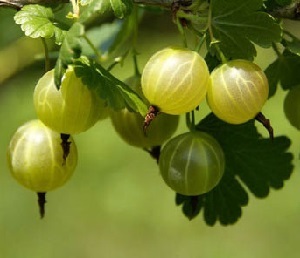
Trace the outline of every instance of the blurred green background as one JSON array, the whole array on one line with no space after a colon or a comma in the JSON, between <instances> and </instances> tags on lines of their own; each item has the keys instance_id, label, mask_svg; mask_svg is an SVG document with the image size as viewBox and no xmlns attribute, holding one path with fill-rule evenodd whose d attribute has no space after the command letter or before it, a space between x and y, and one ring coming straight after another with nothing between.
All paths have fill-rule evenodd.
<instances>
[{"instance_id":1,"label":"blurred green background","mask_svg":"<svg viewBox=\"0 0 300 258\"><path fill-rule=\"evenodd\" d=\"M227 227L220 226L208 227L204 222L201 214L191 222L185 218L174 202L174 193L162 182L156 163L145 152L125 144L115 133L109 120L101 121L87 132L74 136L79 150L79 164L73 177L65 186L47 194L46 215L44 221L39 218L35 194L17 184L10 175L6 163L6 151L10 138L19 125L36 117L32 101L32 93L38 79L43 73L43 62L37 62L0 84L0 258L60 258L137 257L141 258L160 257L193 258L207 257L236 258L261 258L300 257L300 182L299 169L300 133L290 126L284 116L282 106L285 93L281 90L268 102L263 111L271 120L276 136L286 134L293 140L290 151L295 155L295 169L291 179L285 183L285 187L279 191L272 190L268 198L261 200L250 197L249 205L243 209L243 216L235 225ZM144 20L138 46L140 67L157 50L167 45L180 43L175 26L170 21L170 15L160 17L153 15ZM0 10L0 70L10 67L15 60L15 56L4 59L3 49L14 46L16 39L22 34L13 23L13 11ZM122 80L134 72L129 59L124 65L113 70L114 74ZM270 52L259 49L258 63L264 68L275 58ZM208 110L204 103L197 117L204 117ZM181 119L181 126L177 134L185 130L184 119ZM296 26L291 22L286 25L297 31ZM267 137L265 130L258 126L260 132ZM21 52L25 56L26 49Z\"/></svg>"}]
</instances>

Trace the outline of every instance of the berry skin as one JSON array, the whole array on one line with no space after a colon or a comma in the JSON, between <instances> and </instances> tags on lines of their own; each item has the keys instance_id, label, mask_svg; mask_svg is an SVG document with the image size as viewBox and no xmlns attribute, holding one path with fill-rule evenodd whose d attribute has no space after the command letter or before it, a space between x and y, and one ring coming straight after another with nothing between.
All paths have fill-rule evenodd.
<instances>
[{"instance_id":1,"label":"berry skin","mask_svg":"<svg viewBox=\"0 0 300 258\"><path fill-rule=\"evenodd\" d=\"M218 142L211 136L206 133L200 132L187 132L176 137L168 141L163 148L159 158L159 166L161 174L166 184L177 193L188 196L194 196L206 193L212 190L220 181L223 175L225 167L225 160L223 151Z\"/></svg>"},{"instance_id":2,"label":"berry skin","mask_svg":"<svg viewBox=\"0 0 300 258\"><path fill-rule=\"evenodd\" d=\"M170 115L162 113L152 122L147 131L147 135L143 130L143 126L144 118L140 114L135 112L131 112L126 108L120 111L110 111L110 117L114 128L118 134L124 141L130 145L137 147L145 148L162 145L166 140L170 138L177 129L179 121L179 116L174 115ZM132 90L133 90L146 102L141 90L140 78L136 76L133 76L124 81L129 85Z\"/></svg>"},{"instance_id":3,"label":"berry skin","mask_svg":"<svg viewBox=\"0 0 300 258\"><path fill-rule=\"evenodd\" d=\"M65 155L60 134L48 128L39 120L31 120L18 128L10 141L7 153L7 158L10 171L13 177L23 186L33 191L40 193L44 193L64 185L71 177L77 165L77 148L72 138L68 139L70 149L68 155Z\"/></svg>"},{"instance_id":4,"label":"berry skin","mask_svg":"<svg viewBox=\"0 0 300 258\"><path fill-rule=\"evenodd\" d=\"M117 112L113 110L110 114L112 123L116 131L122 139L130 145L143 148L158 146L162 145L165 141L171 137L178 127L179 117L174 115L170 115L162 113L152 122L147 131L147 134L144 133L142 125L145 119L138 113L131 112L126 109Z\"/></svg>"},{"instance_id":5,"label":"berry skin","mask_svg":"<svg viewBox=\"0 0 300 258\"><path fill-rule=\"evenodd\" d=\"M213 113L222 120L231 124L240 124L254 118L261 110L268 98L269 90L268 81L264 73L258 65L246 60L233 60L216 68L211 74L211 79L207 93L207 101Z\"/></svg>"},{"instance_id":6,"label":"berry skin","mask_svg":"<svg viewBox=\"0 0 300 258\"><path fill-rule=\"evenodd\" d=\"M76 77L75 73L72 67L69 67L64 76L59 90L57 90L54 81L54 70L47 72L38 82L34 91L34 105L39 119L46 125L58 132L66 134L75 134L85 131L91 127L99 120L101 116L105 116L106 109L102 100L83 83L81 79Z\"/></svg>"},{"instance_id":7,"label":"berry skin","mask_svg":"<svg viewBox=\"0 0 300 258\"><path fill-rule=\"evenodd\" d=\"M205 61L197 52L182 48L174 47L169 47L155 53L146 64L143 71L141 80L143 93L150 103L153 106L157 107L159 111L169 114L176 115L182 114L191 111L197 107L205 97L209 80L209 72Z\"/></svg>"},{"instance_id":8,"label":"berry skin","mask_svg":"<svg viewBox=\"0 0 300 258\"><path fill-rule=\"evenodd\" d=\"M296 86L291 89L290 89L285 98L284 103L284 112L286 117L292 126L293 126L298 130L300 130L300 85L298 86Z\"/></svg>"}]
</instances>

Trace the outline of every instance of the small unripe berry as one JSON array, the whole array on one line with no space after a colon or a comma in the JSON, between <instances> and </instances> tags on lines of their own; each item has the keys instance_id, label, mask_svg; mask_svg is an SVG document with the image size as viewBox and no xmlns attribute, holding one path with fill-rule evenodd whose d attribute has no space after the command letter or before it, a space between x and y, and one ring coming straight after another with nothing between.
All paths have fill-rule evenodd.
<instances>
[{"instance_id":1,"label":"small unripe berry","mask_svg":"<svg viewBox=\"0 0 300 258\"><path fill-rule=\"evenodd\" d=\"M151 124L147 130L146 135L142 126L145 119L138 113L131 112L126 109L117 112L113 110L110 115L113 125L116 131L124 141L133 146L145 148L149 147L158 146L162 145L165 141L171 137L178 127L179 117L174 115L160 114Z\"/></svg>"},{"instance_id":2,"label":"small unripe berry","mask_svg":"<svg viewBox=\"0 0 300 258\"><path fill-rule=\"evenodd\" d=\"M187 132L176 137L168 141L163 148L159 158L159 166L161 174L166 184L176 192L188 196L194 196L206 193L213 189L220 181L223 175L225 168L225 160L222 148L214 138L206 133L202 132Z\"/></svg>"}]
</instances>

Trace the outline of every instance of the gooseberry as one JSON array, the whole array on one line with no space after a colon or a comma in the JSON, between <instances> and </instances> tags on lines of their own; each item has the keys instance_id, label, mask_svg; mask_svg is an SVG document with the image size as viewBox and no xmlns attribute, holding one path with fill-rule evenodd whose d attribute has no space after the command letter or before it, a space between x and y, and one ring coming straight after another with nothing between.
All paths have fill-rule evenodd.
<instances>
[{"instance_id":1,"label":"gooseberry","mask_svg":"<svg viewBox=\"0 0 300 258\"><path fill-rule=\"evenodd\" d=\"M188 49L176 47L169 47L155 53L146 64L143 70L141 79L143 95L147 98L151 105L156 107L160 111L168 114L177 115L189 112L196 108L205 97L209 80L209 72L205 60L196 52Z\"/></svg>"},{"instance_id":2,"label":"gooseberry","mask_svg":"<svg viewBox=\"0 0 300 258\"><path fill-rule=\"evenodd\" d=\"M116 131L121 138L130 145L144 148L162 145L165 141L171 137L176 130L178 126L179 117L174 115L162 114L159 116L152 122L147 131L147 134L144 133L142 125L145 119L138 113L131 112L126 109L117 112L113 111L109 114L113 125Z\"/></svg>"},{"instance_id":3,"label":"gooseberry","mask_svg":"<svg viewBox=\"0 0 300 258\"><path fill-rule=\"evenodd\" d=\"M74 134L86 131L91 127L99 120L101 116L105 116L106 111L103 100L96 95L97 94L84 85L81 79L76 76L73 68L69 66L62 80L59 90L56 87L54 80L54 70L47 72L38 82L34 91L34 105L39 119L46 125L58 132L68 134Z\"/></svg>"},{"instance_id":4,"label":"gooseberry","mask_svg":"<svg viewBox=\"0 0 300 258\"><path fill-rule=\"evenodd\" d=\"M44 215L45 193L55 189L65 184L71 177L77 165L77 149L72 137L68 137L68 139L62 140L61 134L57 133L46 126L39 120L35 119L30 121L19 127L11 139L8 147L7 156L8 163L11 174L20 184L29 189L38 193L41 217L45 216Z\"/></svg>"},{"instance_id":5,"label":"gooseberry","mask_svg":"<svg viewBox=\"0 0 300 258\"><path fill-rule=\"evenodd\" d=\"M269 87L267 77L259 66L247 60L232 60L216 68L211 74L211 79L207 93L207 101L213 113L223 121L233 124L240 124L254 118L261 110L268 97L269 91Z\"/></svg>"},{"instance_id":6,"label":"gooseberry","mask_svg":"<svg viewBox=\"0 0 300 258\"><path fill-rule=\"evenodd\" d=\"M177 193L189 196L194 196L206 193L212 190L220 181L223 175L225 167L225 160L223 150L217 141L207 133L195 131L196 132L187 132L177 136L167 142L163 148L159 158L159 166L160 172L166 184Z\"/></svg>"},{"instance_id":7,"label":"gooseberry","mask_svg":"<svg viewBox=\"0 0 300 258\"><path fill-rule=\"evenodd\" d=\"M32 120L19 127L11 139L8 149L8 163L12 175L19 183L27 188L36 192L47 192L65 184L72 175L75 169L77 162L77 149L72 137L68 139L70 146L68 155L64 159L64 150L62 146L62 140L60 134L52 130L46 126L39 120Z\"/></svg>"},{"instance_id":8,"label":"gooseberry","mask_svg":"<svg viewBox=\"0 0 300 258\"><path fill-rule=\"evenodd\" d=\"M129 111L126 107L122 111L110 111L110 117L115 130L122 139L130 145L145 148L162 145L166 140L170 138L177 129L179 120L179 116L166 114L163 113L155 119L149 127L146 135L143 130L143 125L144 119L142 115L138 113ZM129 85L132 90L136 91L137 94L146 101L143 96L141 90L141 85L139 77L133 76L124 81Z\"/></svg>"}]
</instances>

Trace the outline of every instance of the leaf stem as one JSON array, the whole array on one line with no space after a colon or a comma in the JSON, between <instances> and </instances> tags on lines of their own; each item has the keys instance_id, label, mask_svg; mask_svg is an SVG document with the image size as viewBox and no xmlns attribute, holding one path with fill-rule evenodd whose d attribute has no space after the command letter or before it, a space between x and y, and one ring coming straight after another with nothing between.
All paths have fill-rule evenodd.
<instances>
[{"instance_id":1,"label":"leaf stem","mask_svg":"<svg viewBox=\"0 0 300 258\"><path fill-rule=\"evenodd\" d=\"M216 50L219 55L219 57L222 63L226 63L228 62L227 58L226 58L221 50L219 45L219 41L214 38L212 26L212 0L209 7L208 16L208 18L207 29L209 33L210 39L210 46L214 46Z\"/></svg>"},{"instance_id":2,"label":"leaf stem","mask_svg":"<svg viewBox=\"0 0 300 258\"><path fill-rule=\"evenodd\" d=\"M206 34L204 34L200 39L198 44L197 45L195 49L195 51L200 52L201 49L203 44L204 43L206 38Z\"/></svg>"},{"instance_id":3,"label":"leaf stem","mask_svg":"<svg viewBox=\"0 0 300 258\"><path fill-rule=\"evenodd\" d=\"M42 43L44 47L45 61L45 72L49 71L51 69L50 62L49 53L49 49L47 44L45 38L41 38Z\"/></svg>"},{"instance_id":4,"label":"leaf stem","mask_svg":"<svg viewBox=\"0 0 300 258\"><path fill-rule=\"evenodd\" d=\"M93 51L96 56L97 60L98 63L101 59L101 54L94 44L93 43L87 36L88 35L84 34L83 37L86 41L87 43Z\"/></svg>"},{"instance_id":5,"label":"leaf stem","mask_svg":"<svg viewBox=\"0 0 300 258\"><path fill-rule=\"evenodd\" d=\"M123 57L117 57L119 58L115 58L113 63L109 65L107 69L105 69L109 72L118 64L119 64L123 61Z\"/></svg>"},{"instance_id":6,"label":"leaf stem","mask_svg":"<svg viewBox=\"0 0 300 258\"><path fill-rule=\"evenodd\" d=\"M186 115L186 124L189 130L191 131L195 131L195 114L193 109L191 112L187 112Z\"/></svg>"},{"instance_id":7,"label":"leaf stem","mask_svg":"<svg viewBox=\"0 0 300 258\"><path fill-rule=\"evenodd\" d=\"M213 41L214 39L214 37L211 24L212 24L212 10L211 5L213 4L210 4L208 12L207 28L208 32L209 32L210 40Z\"/></svg>"},{"instance_id":8,"label":"leaf stem","mask_svg":"<svg viewBox=\"0 0 300 258\"><path fill-rule=\"evenodd\" d=\"M182 37L184 47L188 47L187 42L186 36L183 26L181 22L181 20L176 14L176 22L178 30L180 33Z\"/></svg>"},{"instance_id":9,"label":"leaf stem","mask_svg":"<svg viewBox=\"0 0 300 258\"><path fill-rule=\"evenodd\" d=\"M141 74L139 70L137 59L137 54L134 48L133 52L134 50L133 55L134 72L136 77L141 77Z\"/></svg>"},{"instance_id":10,"label":"leaf stem","mask_svg":"<svg viewBox=\"0 0 300 258\"><path fill-rule=\"evenodd\" d=\"M109 66L107 69L107 71L111 71L117 64L122 64L122 63L127 56L128 56L129 52L130 51L126 51L124 55L119 57L115 58L113 63L110 65Z\"/></svg>"},{"instance_id":11,"label":"leaf stem","mask_svg":"<svg viewBox=\"0 0 300 258\"><path fill-rule=\"evenodd\" d=\"M281 52L279 50L277 45L275 44L277 43L272 43L272 47L277 56L280 57L282 56Z\"/></svg>"},{"instance_id":12,"label":"leaf stem","mask_svg":"<svg viewBox=\"0 0 300 258\"><path fill-rule=\"evenodd\" d=\"M141 75L141 74L138 67L137 57L138 53L136 49L137 44L138 32L138 8L135 4L133 11L132 16L133 14L134 22L133 35L132 40L133 48L132 46L133 52L133 61L135 73L135 76L140 77Z\"/></svg>"}]
</instances>

